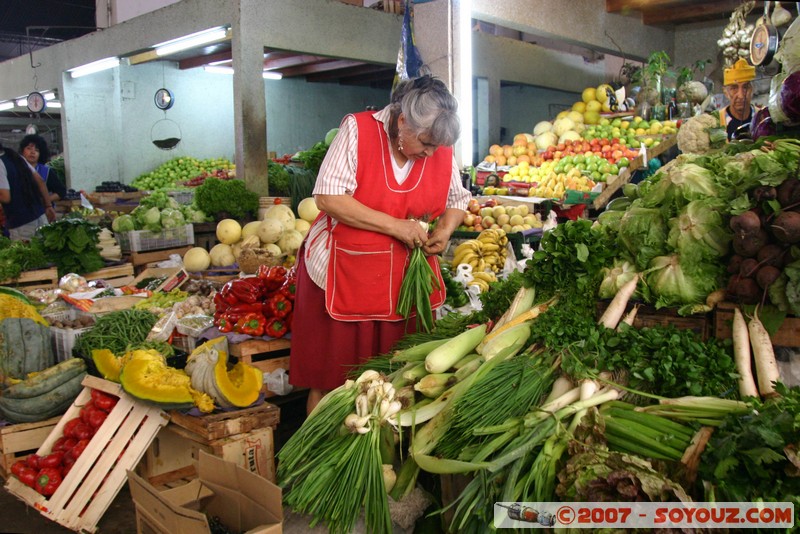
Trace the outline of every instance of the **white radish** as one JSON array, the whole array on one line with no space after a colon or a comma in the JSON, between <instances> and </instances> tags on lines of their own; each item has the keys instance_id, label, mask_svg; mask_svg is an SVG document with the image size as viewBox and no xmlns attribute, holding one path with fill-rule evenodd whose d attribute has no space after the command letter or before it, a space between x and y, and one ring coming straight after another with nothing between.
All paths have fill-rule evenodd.
<instances>
[{"instance_id":1,"label":"white radish","mask_svg":"<svg viewBox=\"0 0 800 534\"><path fill-rule=\"evenodd\" d=\"M620 321L625 311L628 302L634 293L636 289L639 278L638 274L620 288L597 323L611 329L615 329Z\"/></svg>"},{"instance_id":2,"label":"white radish","mask_svg":"<svg viewBox=\"0 0 800 534\"><path fill-rule=\"evenodd\" d=\"M752 346L759 391L764 398L778 396L774 386L775 382L779 381L780 377L772 343L768 333L759 319L755 311L748 325L751 346Z\"/></svg>"},{"instance_id":3,"label":"white radish","mask_svg":"<svg viewBox=\"0 0 800 534\"><path fill-rule=\"evenodd\" d=\"M758 392L752 372L751 360L750 339L746 322L739 308L735 308L732 328L733 348L736 367L739 374L738 382L740 395L742 398L759 396Z\"/></svg>"},{"instance_id":4,"label":"white radish","mask_svg":"<svg viewBox=\"0 0 800 534\"><path fill-rule=\"evenodd\" d=\"M618 325L617 330L619 331L623 324L628 325L626 326L632 327L639 308L639 304L633 306L633 308L629 311Z\"/></svg>"}]
</instances>

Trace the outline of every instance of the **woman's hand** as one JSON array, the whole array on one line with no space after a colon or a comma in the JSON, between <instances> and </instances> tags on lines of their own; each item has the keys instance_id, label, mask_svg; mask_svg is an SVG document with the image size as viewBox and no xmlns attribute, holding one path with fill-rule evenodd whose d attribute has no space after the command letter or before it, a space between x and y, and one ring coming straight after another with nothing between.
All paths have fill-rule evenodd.
<instances>
[{"instance_id":1,"label":"woman's hand","mask_svg":"<svg viewBox=\"0 0 800 534\"><path fill-rule=\"evenodd\" d=\"M463 220L463 215L464 211L460 209L448 208L439 218L434 230L424 244L423 251L429 255L438 254L444 251L453 232Z\"/></svg>"},{"instance_id":2,"label":"woman's hand","mask_svg":"<svg viewBox=\"0 0 800 534\"><path fill-rule=\"evenodd\" d=\"M393 236L397 239L401 241L410 248L418 248L426 244L429 239L426 229L427 223L423 229L423 226L419 221L412 219L396 219L399 223L396 234Z\"/></svg>"},{"instance_id":3,"label":"woman's hand","mask_svg":"<svg viewBox=\"0 0 800 534\"><path fill-rule=\"evenodd\" d=\"M55 210L52 206L48 206L45 210L45 214L49 222L54 222L56 219L56 214Z\"/></svg>"}]
</instances>

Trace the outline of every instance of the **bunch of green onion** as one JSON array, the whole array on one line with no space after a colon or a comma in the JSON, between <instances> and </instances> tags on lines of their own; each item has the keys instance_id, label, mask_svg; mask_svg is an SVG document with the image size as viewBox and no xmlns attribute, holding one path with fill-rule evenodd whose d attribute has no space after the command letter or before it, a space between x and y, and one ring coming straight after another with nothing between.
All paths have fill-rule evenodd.
<instances>
[{"instance_id":1,"label":"bunch of green onion","mask_svg":"<svg viewBox=\"0 0 800 534\"><path fill-rule=\"evenodd\" d=\"M433 316L430 300L434 287L439 290L440 286L438 280L421 247L415 247L411 253L408 266L401 285L396 312L407 320L410 316L413 308L417 311L417 328L429 333L433 328ZM420 221L421 225L427 230L427 223Z\"/></svg>"}]
</instances>

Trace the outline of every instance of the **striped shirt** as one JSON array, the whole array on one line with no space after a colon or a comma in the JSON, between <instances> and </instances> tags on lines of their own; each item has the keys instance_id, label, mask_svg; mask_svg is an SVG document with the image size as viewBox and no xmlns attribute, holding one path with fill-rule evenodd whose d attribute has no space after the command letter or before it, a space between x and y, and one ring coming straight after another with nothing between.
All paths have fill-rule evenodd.
<instances>
[{"instance_id":1,"label":"striped shirt","mask_svg":"<svg viewBox=\"0 0 800 534\"><path fill-rule=\"evenodd\" d=\"M355 118L349 114L343 121L338 132L333 141L321 166L313 192L314 195L353 195L358 185L356 179L358 144L358 132ZM331 230L338 221L324 214L314 223L308 233L305 245L305 261L309 276L323 290L326 286L329 252L329 223ZM459 170L455 158L453 158L450 188L447 201L446 208L466 209L471 193L462 187ZM414 163L410 160L402 167L398 166L392 157L393 168L398 182L404 181ZM388 107L374 114L377 120L382 122L388 138L388 128L390 116Z\"/></svg>"}]
</instances>

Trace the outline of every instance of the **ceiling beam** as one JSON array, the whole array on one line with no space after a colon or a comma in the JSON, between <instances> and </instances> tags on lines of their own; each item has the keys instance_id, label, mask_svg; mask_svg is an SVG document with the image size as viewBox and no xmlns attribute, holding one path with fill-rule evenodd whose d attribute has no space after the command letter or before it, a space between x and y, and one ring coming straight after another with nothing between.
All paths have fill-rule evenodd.
<instances>
[{"instance_id":1,"label":"ceiling beam","mask_svg":"<svg viewBox=\"0 0 800 534\"><path fill-rule=\"evenodd\" d=\"M197 56L180 60L178 64L180 70L190 69L210 64L211 63L222 61L228 61L232 60L232 54L231 49L213 54Z\"/></svg>"},{"instance_id":2,"label":"ceiling beam","mask_svg":"<svg viewBox=\"0 0 800 534\"><path fill-rule=\"evenodd\" d=\"M315 63L331 61L331 58L322 56L308 55L291 55L291 56L273 59L265 59L263 64L264 68L269 70L289 68L309 63Z\"/></svg>"},{"instance_id":3,"label":"ceiling beam","mask_svg":"<svg viewBox=\"0 0 800 534\"><path fill-rule=\"evenodd\" d=\"M683 4L685 5L689 3L684 0L606 0L606 12L609 13L625 12L635 10L667 8ZM691 2L696 5L699 2Z\"/></svg>"},{"instance_id":4,"label":"ceiling beam","mask_svg":"<svg viewBox=\"0 0 800 534\"><path fill-rule=\"evenodd\" d=\"M646 10L642 12L642 23L645 25L654 25L672 23L683 23L720 18L729 17L735 9L741 5L741 0L722 0L707 4L702 4L687 6L683 9Z\"/></svg>"},{"instance_id":5,"label":"ceiling beam","mask_svg":"<svg viewBox=\"0 0 800 534\"><path fill-rule=\"evenodd\" d=\"M355 66L337 70L314 74L307 76L307 81L318 82L325 82L342 78L357 77L363 75L368 75L372 76L376 73L381 73L388 71L393 74L395 69L381 65L371 64L362 64Z\"/></svg>"},{"instance_id":6,"label":"ceiling beam","mask_svg":"<svg viewBox=\"0 0 800 534\"><path fill-rule=\"evenodd\" d=\"M311 74L329 71L360 65L362 64L361 62L348 60L333 60L324 62L310 64L281 70L283 77L305 76Z\"/></svg>"}]
</instances>

